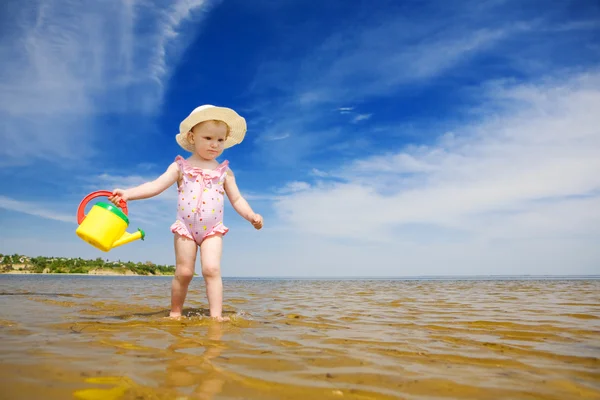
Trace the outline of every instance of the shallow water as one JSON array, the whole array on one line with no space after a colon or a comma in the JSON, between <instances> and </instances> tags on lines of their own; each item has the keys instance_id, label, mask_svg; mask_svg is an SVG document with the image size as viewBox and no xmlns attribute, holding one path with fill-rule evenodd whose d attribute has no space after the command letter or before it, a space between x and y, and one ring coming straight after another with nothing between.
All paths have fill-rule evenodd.
<instances>
[{"instance_id":1,"label":"shallow water","mask_svg":"<svg viewBox=\"0 0 600 400\"><path fill-rule=\"evenodd\" d=\"M168 314L170 277L0 276L0 350L1 399L429 399L600 399L600 279L553 280L225 280L225 309L232 322L218 323L208 321L203 281L196 277L186 300L185 320L173 321L163 318Z\"/></svg>"}]
</instances>

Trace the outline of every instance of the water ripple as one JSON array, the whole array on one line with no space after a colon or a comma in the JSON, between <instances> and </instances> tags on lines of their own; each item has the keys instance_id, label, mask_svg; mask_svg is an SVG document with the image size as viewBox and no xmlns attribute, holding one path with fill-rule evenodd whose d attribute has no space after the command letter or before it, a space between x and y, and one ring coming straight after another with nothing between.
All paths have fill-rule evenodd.
<instances>
[{"instance_id":1,"label":"water ripple","mask_svg":"<svg viewBox=\"0 0 600 400\"><path fill-rule=\"evenodd\" d=\"M600 280L410 280L227 280L225 284L225 313L233 319L227 324L209 320L202 279L193 281L182 321L167 320L170 280L162 278L132 278L20 277L0 278L0 296L3 302L0 324L2 354L0 382L6 390L2 398L157 399L309 399L600 399Z\"/></svg>"}]
</instances>

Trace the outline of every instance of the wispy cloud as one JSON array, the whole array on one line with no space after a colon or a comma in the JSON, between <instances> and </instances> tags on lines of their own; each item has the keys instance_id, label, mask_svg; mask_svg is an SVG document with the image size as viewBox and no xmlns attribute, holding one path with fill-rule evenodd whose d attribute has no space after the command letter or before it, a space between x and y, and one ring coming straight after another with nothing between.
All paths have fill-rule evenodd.
<instances>
[{"instance_id":1,"label":"wispy cloud","mask_svg":"<svg viewBox=\"0 0 600 400\"><path fill-rule=\"evenodd\" d=\"M315 176L323 178L326 177L330 176L329 173L326 172L318 169L317 168L313 168L311 171L311 174Z\"/></svg>"},{"instance_id":2,"label":"wispy cloud","mask_svg":"<svg viewBox=\"0 0 600 400\"><path fill-rule=\"evenodd\" d=\"M343 115L352 116L351 120L349 120L353 123L357 123L361 121L370 119L373 115L370 113L360 113L356 111L354 107L342 107L337 110Z\"/></svg>"},{"instance_id":3,"label":"wispy cloud","mask_svg":"<svg viewBox=\"0 0 600 400\"><path fill-rule=\"evenodd\" d=\"M383 155L360 159L328 173L345 182L321 181L304 190L282 197L276 204L279 215L291 228L313 234L362 239L368 226L369 237L381 240L394 240L394 231L405 224L426 224L434 229L443 227L477 234L479 238L515 236L509 224L525 229L532 236L549 234L548 226L553 226L555 235L571 234L573 230L585 233L600 226L600 117L594 110L600 109L600 73L594 72L575 77L565 82L557 81L538 84L495 87L488 95L488 106L493 112L483 121L456 128L454 132L441 135L435 145L409 146L399 151L391 151Z\"/></svg>"},{"instance_id":4,"label":"wispy cloud","mask_svg":"<svg viewBox=\"0 0 600 400\"><path fill-rule=\"evenodd\" d=\"M408 21L389 21L391 22L365 31L351 47L341 33L330 38L324 46L326 53L315 55L309 59L320 60L314 63L313 70L323 72L311 74L319 77L317 82L306 83L303 89L303 97L311 99L313 103L331 102L343 98L352 100L363 97L393 93L399 85L430 79L463 62L478 52L491 46L513 32L507 29L481 29L473 31L454 31L425 36L421 41L416 37L406 38L406 30L410 31ZM377 63L366 68L362 60L377 59ZM402 36L407 43L403 46L397 46L397 38ZM419 44L407 44L418 40Z\"/></svg>"},{"instance_id":5,"label":"wispy cloud","mask_svg":"<svg viewBox=\"0 0 600 400\"><path fill-rule=\"evenodd\" d=\"M284 187L279 190L280 193L293 193L300 192L305 190L309 190L311 187L309 183L298 181L291 181L293 182L288 182Z\"/></svg>"},{"instance_id":6,"label":"wispy cloud","mask_svg":"<svg viewBox=\"0 0 600 400\"><path fill-rule=\"evenodd\" d=\"M560 32L570 31L591 30L600 30L600 20L584 20L582 21L575 21L557 25L552 27L549 27L548 30L552 30Z\"/></svg>"},{"instance_id":7,"label":"wispy cloud","mask_svg":"<svg viewBox=\"0 0 600 400\"><path fill-rule=\"evenodd\" d=\"M26 201L17 200L9 197L0 195L0 208L11 211L13 211L47 219L72 223L77 223L74 214L69 215L58 212L52 209L48 209L44 204Z\"/></svg>"},{"instance_id":8,"label":"wispy cloud","mask_svg":"<svg viewBox=\"0 0 600 400\"><path fill-rule=\"evenodd\" d=\"M89 156L92 151L94 118L107 113L152 112L160 105L165 81L169 75L169 70L177 65L181 51L194 36L198 23L185 25L187 36L178 35L185 21L193 21L214 2L199 0L182 0L166 3L167 8L128 0L96 3L40 1L37 6L24 9L8 7L16 13L9 19L5 18L3 30L9 33L0 37L0 54L3 60L0 71L0 154L6 163L21 163L28 159L70 159Z\"/></svg>"},{"instance_id":9,"label":"wispy cloud","mask_svg":"<svg viewBox=\"0 0 600 400\"><path fill-rule=\"evenodd\" d=\"M361 121L370 119L372 115L373 114L357 114L352 120L353 123L357 123Z\"/></svg>"},{"instance_id":10,"label":"wispy cloud","mask_svg":"<svg viewBox=\"0 0 600 400\"><path fill-rule=\"evenodd\" d=\"M193 34L183 38L180 32L182 22L193 20L194 25L198 23L201 16L205 15L208 10L213 6L222 0L180 0L171 3L170 9L160 10L158 19L155 52L153 56L150 69L152 77L161 85L164 78L169 72L169 66L179 58L181 52L193 38ZM201 12L196 13L197 9Z\"/></svg>"},{"instance_id":11,"label":"wispy cloud","mask_svg":"<svg viewBox=\"0 0 600 400\"><path fill-rule=\"evenodd\" d=\"M532 24L511 20L496 21L488 15L495 7L489 3L468 2L459 7L449 7L441 2L436 2L409 15L403 12L394 12L387 14L375 13L367 20L357 25L349 22L330 32L327 37L318 37L318 44L290 59L267 60L260 68L251 87L257 94L277 87L277 96L262 101L267 103L262 109L270 110L261 127L267 137L274 136L281 132L291 132L293 137L286 142L288 156L282 160L278 156L282 149L277 145L264 150L262 159L293 163L313 156L323 143L334 143L348 127L340 121L336 126L332 121L332 109L342 116L350 116L348 122L355 124L373 117L368 109L361 107L367 101L380 99L412 88L430 85L448 73L459 69L481 54L494 49L505 41L530 30ZM440 7L435 14L448 13L449 22L433 16L428 7ZM263 118L259 107L256 118ZM282 87L281 82L289 82Z\"/></svg>"},{"instance_id":12,"label":"wispy cloud","mask_svg":"<svg viewBox=\"0 0 600 400\"><path fill-rule=\"evenodd\" d=\"M276 79L294 82L288 88L302 105L344 101L362 100L367 96L374 96L392 93L401 85L412 84L439 76L450 69L464 64L479 53L492 48L503 40L531 29L531 24L517 22L495 21L488 16L493 7L474 7L469 3L464 3L460 8L448 9L437 1L434 6L442 8L438 12L448 12L448 18L454 23L446 23L444 19L435 18L429 13L410 15L395 13L388 15L374 14L373 19L359 29L349 23L348 28L339 30L328 37L310 53L305 55L301 61L295 59L274 63L270 61L269 66L258 70L267 72L278 69ZM258 75L256 85L275 86L270 80L273 74ZM352 111L354 107L338 107L341 113ZM282 71L286 71L295 79L286 79Z\"/></svg>"},{"instance_id":13,"label":"wispy cloud","mask_svg":"<svg viewBox=\"0 0 600 400\"><path fill-rule=\"evenodd\" d=\"M264 135L261 138L266 141L273 141L282 140L290 137L290 134L288 133L281 133L283 134Z\"/></svg>"}]
</instances>

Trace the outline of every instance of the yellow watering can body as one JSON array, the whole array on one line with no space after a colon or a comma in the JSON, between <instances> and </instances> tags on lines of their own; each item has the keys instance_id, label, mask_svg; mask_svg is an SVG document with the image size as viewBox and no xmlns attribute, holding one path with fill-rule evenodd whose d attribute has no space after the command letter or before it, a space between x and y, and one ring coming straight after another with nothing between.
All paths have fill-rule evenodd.
<instances>
[{"instance_id":1,"label":"yellow watering can body","mask_svg":"<svg viewBox=\"0 0 600 400\"><path fill-rule=\"evenodd\" d=\"M121 211L116 205L100 202L95 204L87 215L82 214L85 206L92 198L100 196L111 196L112 192L100 191L89 195L81 202L78 212L78 218L79 226L75 233L83 240L95 247L103 251L107 252L113 248L132 242L139 239L144 239L145 235L144 231L140 229L134 233L125 232L130 222L127 216L127 208L125 202L120 203Z\"/></svg>"}]
</instances>

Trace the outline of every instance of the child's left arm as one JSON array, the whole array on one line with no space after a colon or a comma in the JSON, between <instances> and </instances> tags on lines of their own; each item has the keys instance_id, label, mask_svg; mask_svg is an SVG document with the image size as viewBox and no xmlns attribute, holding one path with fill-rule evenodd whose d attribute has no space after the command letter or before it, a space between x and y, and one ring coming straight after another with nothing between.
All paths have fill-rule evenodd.
<instances>
[{"instance_id":1,"label":"child's left arm","mask_svg":"<svg viewBox=\"0 0 600 400\"><path fill-rule=\"evenodd\" d=\"M263 220L262 216L254 212L248 203L241 194L236 183L232 169L228 169L227 175L225 179L224 188L227 195L233 207L238 213L240 215L251 223L257 229L261 229L263 225Z\"/></svg>"}]
</instances>

